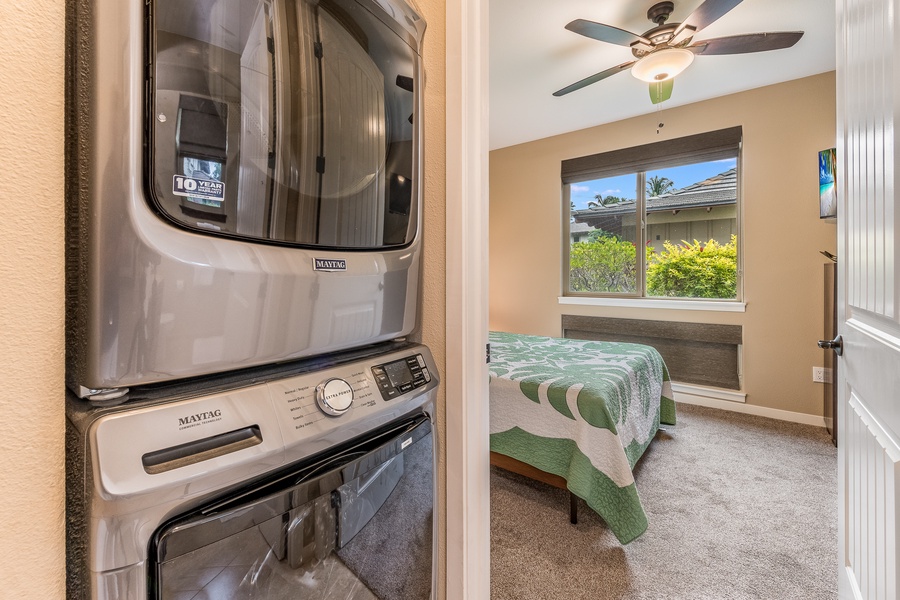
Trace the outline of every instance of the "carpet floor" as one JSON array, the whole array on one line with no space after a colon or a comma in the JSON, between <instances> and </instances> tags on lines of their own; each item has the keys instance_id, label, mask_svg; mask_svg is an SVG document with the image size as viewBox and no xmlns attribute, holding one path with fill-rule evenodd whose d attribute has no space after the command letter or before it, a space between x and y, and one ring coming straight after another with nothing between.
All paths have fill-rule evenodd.
<instances>
[{"instance_id":1,"label":"carpet floor","mask_svg":"<svg viewBox=\"0 0 900 600\"><path fill-rule=\"evenodd\" d=\"M825 429L701 407L679 404L677 425L659 433L635 469L637 488L650 524L647 532L627 546L621 546L596 513L579 500L579 524L571 525L568 519L568 494L563 491L493 467L491 471L491 598L495 600L612 599L668 600L743 599L829 600L837 597L837 453Z\"/></svg>"}]
</instances>

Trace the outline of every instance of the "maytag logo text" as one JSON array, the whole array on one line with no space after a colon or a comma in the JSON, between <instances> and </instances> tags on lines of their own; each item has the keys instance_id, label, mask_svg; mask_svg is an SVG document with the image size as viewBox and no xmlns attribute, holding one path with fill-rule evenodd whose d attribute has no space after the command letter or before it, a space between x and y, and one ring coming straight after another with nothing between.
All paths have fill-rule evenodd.
<instances>
[{"instance_id":1,"label":"maytag logo text","mask_svg":"<svg viewBox=\"0 0 900 600\"><path fill-rule=\"evenodd\" d=\"M319 271L346 271L347 266L345 259L332 259L314 258L314 270Z\"/></svg>"},{"instance_id":2,"label":"maytag logo text","mask_svg":"<svg viewBox=\"0 0 900 600\"><path fill-rule=\"evenodd\" d=\"M216 409L216 410L198 413L177 419L180 428L187 426L198 424L212 420L219 420L221 417L221 409Z\"/></svg>"}]
</instances>

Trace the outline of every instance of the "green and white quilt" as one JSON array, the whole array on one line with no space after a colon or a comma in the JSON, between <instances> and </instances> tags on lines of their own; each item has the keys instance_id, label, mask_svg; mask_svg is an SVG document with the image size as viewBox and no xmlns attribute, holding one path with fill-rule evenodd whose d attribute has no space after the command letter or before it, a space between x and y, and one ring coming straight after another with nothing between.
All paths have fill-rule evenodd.
<instances>
[{"instance_id":1,"label":"green and white quilt","mask_svg":"<svg viewBox=\"0 0 900 600\"><path fill-rule=\"evenodd\" d=\"M675 408L667 368L655 348L643 345L554 338L491 332L490 395L490 449L564 478L570 491L581 498L603 518L621 543L627 544L645 532L648 523L636 490L632 469L651 442L661 422L675 425Z\"/></svg>"}]
</instances>

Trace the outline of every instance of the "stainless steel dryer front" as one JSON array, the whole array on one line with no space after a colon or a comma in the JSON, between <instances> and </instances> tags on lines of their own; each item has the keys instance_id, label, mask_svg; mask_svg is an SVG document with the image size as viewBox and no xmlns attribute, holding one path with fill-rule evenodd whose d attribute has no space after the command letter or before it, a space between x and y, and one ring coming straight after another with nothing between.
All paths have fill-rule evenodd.
<instances>
[{"instance_id":1,"label":"stainless steel dryer front","mask_svg":"<svg viewBox=\"0 0 900 600\"><path fill-rule=\"evenodd\" d=\"M337 352L409 336L417 330L422 247L421 46L426 23L402 0L72 0L68 13L67 190L67 385L78 396L96 401L125 396L133 388Z\"/></svg>"}]
</instances>

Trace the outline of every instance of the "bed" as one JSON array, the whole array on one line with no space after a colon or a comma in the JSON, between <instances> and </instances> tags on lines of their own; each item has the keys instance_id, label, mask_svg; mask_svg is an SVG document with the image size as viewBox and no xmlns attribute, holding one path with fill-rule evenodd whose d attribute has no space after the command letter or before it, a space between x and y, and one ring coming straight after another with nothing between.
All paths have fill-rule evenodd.
<instances>
[{"instance_id":1,"label":"bed","mask_svg":"<svg viewBox=\"0 0 900 600\"><path fill-rule=\"evenodd\" d=\"M553 338L496 332L490 332L490 447L492 464L568 489L602 517L620 542L627 545L646 530L648 523L636 489L632 469L652 441L661 423L675 425L675 408L667 369L659 353L651 347L643 345Z\"/></svg>"}]
</instances>

